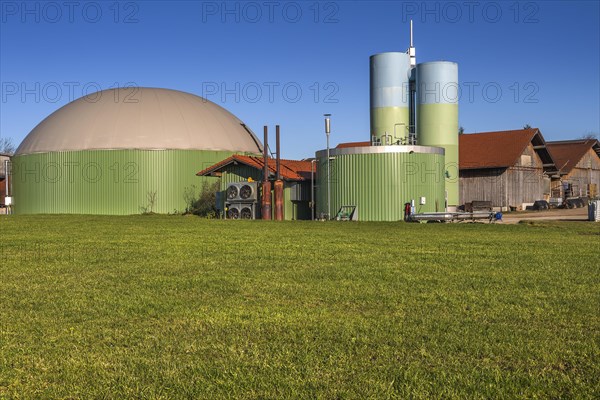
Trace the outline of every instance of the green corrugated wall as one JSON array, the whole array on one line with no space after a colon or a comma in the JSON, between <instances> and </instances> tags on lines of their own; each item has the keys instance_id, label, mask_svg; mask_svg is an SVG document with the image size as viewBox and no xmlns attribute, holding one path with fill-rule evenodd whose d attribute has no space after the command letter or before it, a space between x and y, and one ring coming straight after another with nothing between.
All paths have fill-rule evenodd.
<instances>
[{"instance_id":1,"label":"green corrugated wall","mask_svg":"<svg viewBox=\"0 0 600 400\"><path fill-rule=\"evenodd\" d=\"M402 220L404 216L404 203L416 200L416 212L444 211L445 201L444 156L439 154L419 153L376 153L372 154L357 154L337 155L330 163L331 175L331 214L334 218L342 205L358 205L359 221L395 221ZM319 158L317 189L317 216L327 212L327 173L326 158ZM426 205L418 206L420 196L426 197Z\"/></svg>"},{"instance_id":2,"label":"green corrugated wall","mask_svg":"<svg viewBox=\"0 0 600 400\"><path fill-rule=\"evenodd\" d=\"M78 214L110 214L117 215L138 214L149 205L148 194L156 192L156 199L153 211L157 213L181 212L186 208L185 195L186 189L196 186L196 193L200 190L204 179L212 181L216 178L202 178L194 174L234 153L226 151L171 150L87 150L85 151L42 153L16 156L13 159L13 184L15 207L15 213L22 214L55 213Z\"/></svg>"}]
</instances>

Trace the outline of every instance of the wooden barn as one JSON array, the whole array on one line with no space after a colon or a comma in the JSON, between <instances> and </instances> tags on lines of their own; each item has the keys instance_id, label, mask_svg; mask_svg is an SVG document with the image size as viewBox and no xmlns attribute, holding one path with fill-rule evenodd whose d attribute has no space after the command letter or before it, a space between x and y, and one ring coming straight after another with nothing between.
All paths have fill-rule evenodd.
<instances>
[{"instance_id":1,"label":"wooden barn","mask_svg":"<svg viewBox=\"0 0 600 400\"><path fill-rule=\"evenodd\" d=\"M520 210L533 203L537 200L548 200L550 196L551 180L553 176L558 177L556 166L539 129L531 128L529 129L465 134L459 135L459 155L460 203L464 204L476 201L489 201L494 208L504 210Z\"/></svg>"},{"instance_id":2,"label":"wooden barn","mask_svg":"<svg viewBox=\"0 0 600 400\"><path fill-rule=\"evenodd\" d=\"M595 198L599 196L600 180L600 142L596 139L585 139L581 140L556 141L547 143L548 148L560 172L560 179L552 181L552 197L564 199L571 197L584 197Z\"/></svg>"}]
</instances>

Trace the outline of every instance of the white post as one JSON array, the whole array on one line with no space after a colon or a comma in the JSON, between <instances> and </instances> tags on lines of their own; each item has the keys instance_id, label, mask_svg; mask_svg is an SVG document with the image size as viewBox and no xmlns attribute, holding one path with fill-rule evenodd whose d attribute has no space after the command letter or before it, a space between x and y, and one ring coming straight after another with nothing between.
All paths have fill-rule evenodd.
<instances>
[{"instance_id":1,"label":"white post","mask_svg":"<svg viewBox=\"0 0 600 400\"><path fill-rule=\"evenodd\" d=\"M330 145L329 141L330 135L330 118L331 114L324 114L325 118L325 130L327 141L327 219L331 219L330 202L331 193L330 192Z\"/></svg>"}]
</instances>

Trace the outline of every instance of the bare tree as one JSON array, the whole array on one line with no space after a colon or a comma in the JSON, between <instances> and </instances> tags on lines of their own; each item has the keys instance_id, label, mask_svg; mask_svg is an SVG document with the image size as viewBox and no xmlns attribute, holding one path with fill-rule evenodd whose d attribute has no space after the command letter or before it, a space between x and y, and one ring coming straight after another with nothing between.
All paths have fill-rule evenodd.
<instances>
[{"instance_id":1,"label":"bare tree","mask_svg":"<svg viewBox=\"0 0 600 400\"><path fill-rule=\"evenodd\" d=\"M148 203L147 206L142 206L141 205L140 210L142 214L153 214L154 212L154 208L156 201L157 196L157 192L155 191L148 191L147 194L147 199Z\"/></svg>"},{"instance_id":2,"label":"bare tree","mask_svg":"<svg viewBox=\"0 0 600 400\"><path fill-rule=\"evenodd\" d=\"M596 140L598 139L598 135L596 133L592 132L587 132L589 133L580 136L579 139L588 140Z\"/></svg>"},{"instance_id":3,"label":"bare tree","mask_svg":"<svg viewBox=\"0 0 600 400\"><path fill-rule=\"evenodd\" d=\"M523 129L530 129L532 128L531 125L527 124L526 123L523 127Z\"/></svg>"},{"instance_id":4,"label":"bare tree","mask_svg":"<svg viewBox=\"0 0 600 400\"><path fill-rule=\"evenodd\" d=\"M4 138L0 138L0 153L2 154L6 154L10 155L14 154L16 148L13 143L11 138L10 137L6 137Z\"/></svg>"},{"instance_id":5,"label":"bare tree","mask_svg":"<svg viewBox=\"0 0 600 400\"><path fill-rule=\"evenodd\" d=\"M458 134L460 135L464 134L464 127L460 126L459 129Z\"/></svg>"}]
</instances>

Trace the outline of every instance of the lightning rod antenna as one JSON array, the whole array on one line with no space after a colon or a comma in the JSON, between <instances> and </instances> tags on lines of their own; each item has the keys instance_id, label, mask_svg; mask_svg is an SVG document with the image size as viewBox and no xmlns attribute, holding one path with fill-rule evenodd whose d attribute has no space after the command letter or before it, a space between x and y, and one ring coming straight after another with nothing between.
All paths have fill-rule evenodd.
<instances>
[{"instance_id":1,"label":"lightning rod antenna","mask_svg":"<svg viewBox=\"0 0 600 400\"><path fill-rule=\"evenodd\" d=\"M414 21L410 20L410 46L407 52L408 52L410 58L410 62L411 68L417 67L416 66L416 50L414 46L413 39L413 22Z\"/></svg>"}]
</instances>

